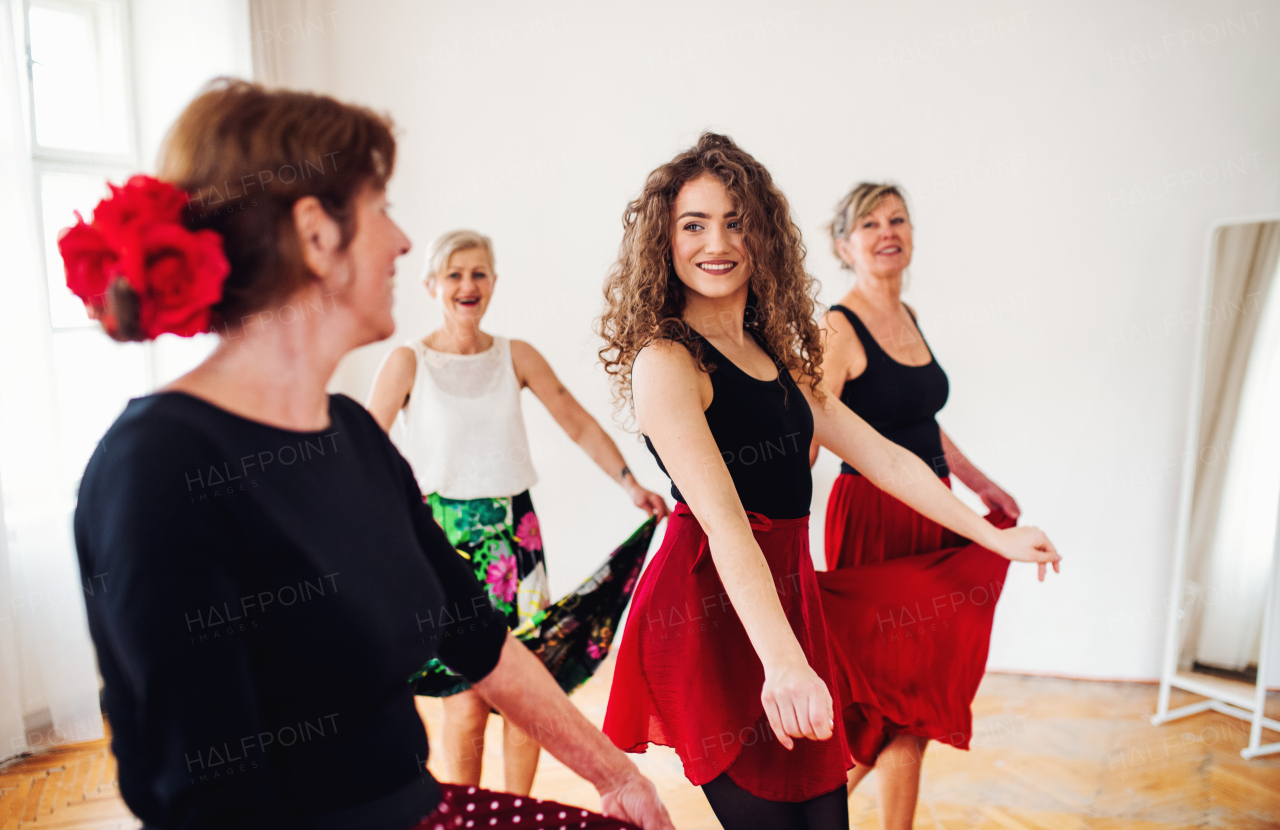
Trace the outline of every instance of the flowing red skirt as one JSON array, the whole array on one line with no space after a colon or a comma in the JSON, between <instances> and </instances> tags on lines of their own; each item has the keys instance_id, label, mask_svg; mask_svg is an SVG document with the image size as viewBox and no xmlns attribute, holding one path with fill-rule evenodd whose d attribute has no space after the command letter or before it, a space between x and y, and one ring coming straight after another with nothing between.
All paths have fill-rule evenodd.
<instances>
[{"instance_id":1,"label":"flowing red skirt","mask_svg":"<svg viewBox=\"0 0 1280 830\"><path fill-rule=\"evenodd\" d=\"M605 830L637 830L635 825L572 806L544 800L464 786L440 783L442 800L433 812L411 830L454 830L458 828L481 830L538 830L542 828Z\"/></svg>"},{"instance_id":2,"label":"flowing red skirt","mask_svg":"<svg viewBox=\"0 0 1280 830\"><path fill-rule=\"evenodd\" d=\"M817 574L835 662L839 697L843 704L843 721L852 755L860 765L870 766L889 741L899 734L916 735L968 749L972 728L971 703L984 673L995 606L1002 589L1009 561L929 520L858 475L840 474L829 498L825 535L828 571ZM1013 527L1014 521L995 510L985 518L999 528Z\"/></svg>"},{"instance_id":3,"label":"flowing red skirt","mask_svg":"<svg viewBox=\"0 0 1280 830\"><path fill-rule=\"evenodd\" d=\"M706 547L706 534L684 504L669 519L663 543L638 585L619 651L603 731L624 751L644 752L650 742L675 748L688 779L699 786L726 772L741 789L770 801L798 802L828 793L842 786L851 763L840 717L836 717L835 734L827 742L798 739L790 752L776 740L762 709L763 668L726 593ZM784 612L811 666L834 693L830 652L814 568L808 548L808 518L772 521L752 512L752 529L771 571Z\"/></svg>"}]
</instances>

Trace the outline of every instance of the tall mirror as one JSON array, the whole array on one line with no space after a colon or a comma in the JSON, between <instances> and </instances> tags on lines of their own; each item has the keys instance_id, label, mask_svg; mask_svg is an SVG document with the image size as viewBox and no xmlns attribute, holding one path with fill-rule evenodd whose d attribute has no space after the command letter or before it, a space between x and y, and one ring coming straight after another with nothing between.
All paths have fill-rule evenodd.
<instances>
[{"instance_id":1,"label":"tall mirror","mask_svg":"<svg viewBox=\"0 0 1280 830\"><path fill-rule=\"evenodd\" d=\"M1280 730L1280 722L1266 717L1266 687L1275 684L1280 667L1272 656L1277 649L1278 601L1275 588L1278 507L1280 503L1280 287L1276 272L1280 253L1280 215L1215 224L1210 236L1203 300L1193 320L1198 332L1191 416L1184 459L1179 532L1163 673L1156 724L1210 709L1249 720L1250 741L1241 753L1247 757L1280 751L1280 731L1265 737L1277 743L1263 744L1264 731ZM1191 692L1205 699L1170 710L1172 688Z\"/></svg>"}]
</instances>

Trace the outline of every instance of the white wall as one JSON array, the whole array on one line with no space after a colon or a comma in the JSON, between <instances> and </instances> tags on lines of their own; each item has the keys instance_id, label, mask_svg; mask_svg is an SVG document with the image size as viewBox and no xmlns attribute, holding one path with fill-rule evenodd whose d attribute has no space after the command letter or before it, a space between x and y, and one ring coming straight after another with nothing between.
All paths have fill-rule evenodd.
<instances>
[{"instance_id":1,"label":"white wall","mask_svg":"<svg viewBox=\"0 0 1280 830\"><path fill-rule=\"evenodd\" d=\"M248 0L131 0L132 59L135 79L140 157L147 169L152 170L160 144L172 122L209 79L222 75L252 78Z\"/></svg>"},{"instance_id":2,"label":"white wall","mask_svg":"<svg viewBox=\"0 0 1280 830\"><path fill-rule=\"evenodd\" d=\"M1029 566L1015 566L998 611L991 667L1106 677L1156 677L1170 570L1193 333L1206 230L1215 218L1280 210L1280 5L1273 1L1214 2L922 3L653 2L634 4L321 0L290 5L327 26L283 48L283 80L389 111L400 127L400 158L390 192L397 216L418 245L400 267L396 337L350 357L334 384L363 400L380 357L396 342L427 332L439 318L418 282L427 243L445 229L474 226L495 238L500 280L488 327L535 343L590 411L606 422L612 410L590 323L600 309L600 284L619 243L621 211L648 171L691 143L703 128L727 132L768 166L792 201L829 303L847 288L820 230L836 200L858 179L895 179L913 193L917 251L908 298L953 384L941 421L963 449L1020 500L1027 521L1045 527L1066 558L1062 574L1039 586ZM554 590L566 591L640 518L530 398L526 405L541 481L533 495L543 518ZM650 487L663 480L635 438L614 430L628 461ZM836 463L826 454L815 472L814 524L820 524Z\"/></svg>"}]
</instances>

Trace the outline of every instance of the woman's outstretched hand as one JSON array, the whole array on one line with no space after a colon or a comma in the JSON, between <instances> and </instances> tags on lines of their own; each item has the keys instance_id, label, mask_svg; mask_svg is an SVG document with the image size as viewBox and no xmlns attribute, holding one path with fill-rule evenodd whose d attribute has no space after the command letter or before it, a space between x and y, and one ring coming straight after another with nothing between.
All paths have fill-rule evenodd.
<instances>
[{"instance_id":1,"label":"woman's outstretched hand","mask_svg":"<svg viewBox=\"0 0 1280 830\"><path fill-rule=\"evenodd\" d=\"M601 811L605 816L630 822L646 830L674 830L674 826L652 782L638 772L624 779L618 784L601 792Z\"/></svg>"},{"instance_id":2,"label":"woman's outstretched hand","mask_svg":"<svg viewBox=\"0 0 1280 830\"><path fill-rule=\"evenodd\" d=\"M636 485L629 493L635 505L660 520L669 515L670 510L663 497L659 494Z\"/></svg>"},{"instance_id":3,"label":"woman's outstretched hand","mask_svg":"<svg viewBox=\"0 0 1280 830\"><path fill-rule=\"evenodd\" d=\"M1038 564L1038 577L1042 582L1046 575L1047 566L1051 564L1056 574L1060 569L1061 557L1047 537L1039 528L1029 526L1016 527L998 531L997 546L992 549L998 554L1013 561L1034 562Z\"/></svg>"},{"instance_id":4,"label":"woman's outstretched hand","mask_svg":"<svg viewBox=\"0 0 1280 830\"><path fill-rule=\"evenodd\" d=\"M474 686L484 699L501 713L508 722L519 724L528 734L536 734L541 745L570 769L592 783L601 795L603 813L609 817L631 822L647 830L675 830L653 786L627 757L571 703L539 659L524 645L508 632L497 666Z\"/></svg>"},{"instance_id":5,"label":"woman's outstretched hand","mask_svg":"<svg viewBox=\"0 0 1280 830\"><path fill-rule=\"evenodd\" d=\"M807 663L802 661L796 664L788 665L771 672L767 669L761 698L768 721L779 741L790 751L794 746L793 738L807 738L813 740L827 740L834 734L833 705L831 694L825 683Z\"/></svg>"}]
</instances>

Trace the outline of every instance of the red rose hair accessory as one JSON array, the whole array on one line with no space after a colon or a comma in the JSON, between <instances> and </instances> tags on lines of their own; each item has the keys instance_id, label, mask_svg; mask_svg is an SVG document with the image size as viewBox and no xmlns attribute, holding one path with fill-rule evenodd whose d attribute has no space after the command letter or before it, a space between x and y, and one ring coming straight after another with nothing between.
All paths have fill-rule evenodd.
<instances>
[{"instance_id":1,"label":"red rose hair accessory","mask_svg":"<svg viewBox=\"0 0 1280 830\"><path fill-rule=\"evenodd\" d=\"M188 337L211 329L211 307L221 299L224 282L230 270L219 233L210 229L191 231L181 222L188 195L174 186L140 174L129 179L124 186L109 185L113 195L97 204L90 224L76 212L77 224L60 232L58 246L64 261L68 288L83 301L90 316L101 321L108 334L119 339L153 339L166 332ZM137 306L137 331L121 331L120 311L129 306Z\"/></svg>"}]
</instances>

